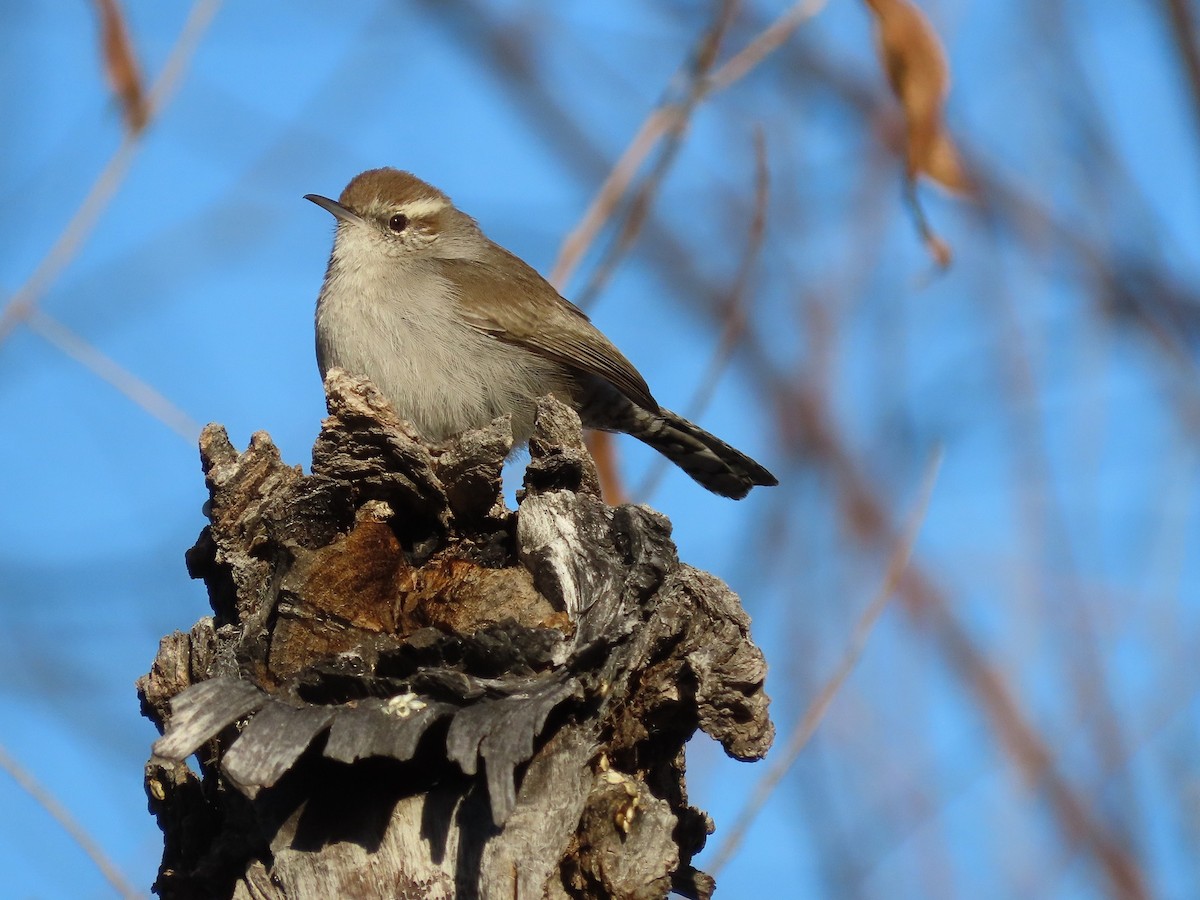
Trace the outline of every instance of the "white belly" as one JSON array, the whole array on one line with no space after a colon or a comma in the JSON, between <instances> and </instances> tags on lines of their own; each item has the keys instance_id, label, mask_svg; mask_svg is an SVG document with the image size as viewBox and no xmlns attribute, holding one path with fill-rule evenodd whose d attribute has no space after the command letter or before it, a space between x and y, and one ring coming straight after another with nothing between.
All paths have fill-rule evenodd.
<instances>
[{"instance_id":1,"label":"white belly","mask_svg":"<svg viewBox=\"0 0 1200 900\"><path fill-rule=\"evenodd\" d=\"M371 380L388 398L402 417L412 422L425 437L436 442L475 427L483 426L502 414L511 414L515 441L525 442L531 433L537 397L562 387L561 370L543 359L463 324L453 310L454 301L434 276L407 278L384 291L355 283L344 274L323 286L316 317L318 358L322 374L335 366Z\"/></svg>"}]
</instances>

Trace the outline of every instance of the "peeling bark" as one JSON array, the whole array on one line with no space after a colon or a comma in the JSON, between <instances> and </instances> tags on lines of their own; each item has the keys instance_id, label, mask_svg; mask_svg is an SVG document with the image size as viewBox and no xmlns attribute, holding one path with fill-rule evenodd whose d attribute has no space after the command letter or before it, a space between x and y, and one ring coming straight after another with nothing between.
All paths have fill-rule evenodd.
<instances>
[{"instance_id":1,"label":"peeling bark","mask_svg":"<svg viewBox=\"0 0 1200 900\"><path fill-rule=\"evenodd\" d=\"M505 419L437 448L424 444L369 384L333 370L326 384L330 412L314 448L311 475L284 464L268 436L259 433L239 455L220 426L208 426L200 438L210 523L186 557L190 573L206 583L215 615L163 640L151 671L138 682L144 711L164 733L145 769L148 794L166 841L156 891L165 898L301 898L308 897L517 898L711 896L713 880L690 866L713 824L687 802L683 746L698 727L740 760L761 759L774 737L763 686L766 667L737 598L721 582L678 561L666 518L643 506L605 506L573 411L548 397L541 405L518 511L505 508L499 476L512 439ZM195 753L199 775L184 764Z\"/></svg>"}]
</instances>

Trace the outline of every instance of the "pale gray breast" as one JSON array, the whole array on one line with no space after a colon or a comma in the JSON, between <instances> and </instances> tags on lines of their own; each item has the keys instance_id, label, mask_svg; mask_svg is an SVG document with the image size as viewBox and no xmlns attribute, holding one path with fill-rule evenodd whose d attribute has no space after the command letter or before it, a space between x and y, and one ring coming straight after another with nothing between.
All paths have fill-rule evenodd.
<instances>
[{"instance_id":1,"label":"pale gray breast","mask_svg":"<svg viewBox=\"0 0 1200 900\"><path fill-rule=\"evenodd\" d=\"M561 367L526 350L502 342L463 323L448 286L439 276L416 267L407 268L402 277L372 278L355 266L332 266L318 302L316 321L318 363L323 373L336 366L369 379L386 395L401 416L411 421L425 437L438 442L473 427L479 427L506 413L513 417L514 438L519 442L529 438L537 398L551 391L565 395L568 380Z\"/></svg>"}]
</instances>

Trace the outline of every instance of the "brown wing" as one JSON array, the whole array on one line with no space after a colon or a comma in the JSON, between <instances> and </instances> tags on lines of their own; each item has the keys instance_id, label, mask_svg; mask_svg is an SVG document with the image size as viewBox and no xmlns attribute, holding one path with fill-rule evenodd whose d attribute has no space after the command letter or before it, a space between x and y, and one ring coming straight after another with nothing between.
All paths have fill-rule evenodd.
<instances>
[{"instance_id":1,"label":"brown wing","mask_svg":"<svg viewBox=\"0 0 1200 900\"><path fill-rule=\"evenodd\" d=\"M590 321L584 312L566 300L530 266L501 248L493 247L494 260L439 259L440 273L456 288L458 302L469 325L502 341L523 347L566 366L597 376L609 382L631 400L647 410L658 412L658 406L640 373Z\"/></svg>"}]
</instances>

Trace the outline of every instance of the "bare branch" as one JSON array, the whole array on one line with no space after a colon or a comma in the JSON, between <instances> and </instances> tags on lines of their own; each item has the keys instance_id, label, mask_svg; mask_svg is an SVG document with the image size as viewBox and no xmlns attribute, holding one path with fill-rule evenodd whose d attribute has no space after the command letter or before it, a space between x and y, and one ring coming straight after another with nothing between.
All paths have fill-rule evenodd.
<instances>
[{"instance_id":1,"label":"bare branch","mask_svg":"<svg viewBox=\"0 0 1200 900\"><path fill-rule=\"evenodd\" d=\"M750 827L772 794L795 763L822 720L832 701L861 658L871 632L889 600L895 593L909 561L926 515L940 468L943 454L939 447L932 455L926 467L918 499L903 530L897 537L879 590L860 616L845 652L833 674L823 686L791 733L782 755L778 755L755 789L717 850L711 864L713 875L717 874L733 857Z\"/></svg>"},{"instance_id":2,"label":"bare branch","mask_svg":"<svg viewBox=\"0 0 1200 900\"><path fill-rule=\"evenodd\" d=\"M828 0L805 0L795 4L758 35L751 43L709 74L707 65L697 65L693 70L685 102L679 106L663 105L651 112L610 172L581 220L564 241L549 279L561 288L618 207L621 199L630 189L638 169L664 139L680 141L696 107L712 93L725 89L744 77L784 43L799 26L817 14ZM674 154L673 150L663 154L656 171L643 182L640 198L634 203L642 216L630 215L616 244L619 249L597 268L599 272L585 290L584 295L593 296L617 262L617 258L635 239L655 187L667 173ZM727 12L704 39L703 46L714 54L719 41L729 24Z\"/></svg>"},{"instance_id":3,"label":"bare branch","mask_svg":"<svg viewBox=\"0 0 1200 900\"><path fill-rule=\"evenodd\" d=\"M190 443L194 443L200 432L200 425L149 384L130 372L91 344L42 311L33 308L26 319L26 325L68 356L85 366L90 371L114 387L146 412Z\"/></svg>"},{"instance_id":4,"label":"bare branch","mask_svg":"<svg viewBox=\"0 0 1200 900\"><path fill-rule=\"evenodd\" d=\"M750 282L762 250L769 197L769 176L764 135L761 126L756 128L754 137L755 157L755 188L754 210L748 233L749 237L727 302L721 315L722 320L721 333L716 350L689 403L685 408L684 417L698 422L710 402L720 381L730 362L747 326L751 295ZM646 503L659 485L667 469L667 460L656 458L642 483L634 493Z\"/></svg>"},{"instance_id":5,"label":"bare branch","mask_svg":"<svg viewBox=\"0 0 1200 900\"><path fill-rule=\"evenodd\" d=\"M142 897L142 893L135 889L132 884L72 815L37 779L33 774L13 757L4 746L0 744L0 766L13 780L22 789L40 806L44 809L89 858L117 893L128 900Z\"/></svg>"},{"instance_id":6,"label":"bare branch","mask_svg":"<svg viewBox=\"0 0 1200 900\"><path fill-rule=\"evenodd\" d=\"M145 132L145 128L128 133L100 173L86 196L56 241L24 284L12 295L0 314L0 342L4 341L20 321L28 318L48 288L68 265L89 235L122 182ZM150 93L146 111L146 122L151 122L167 104L196 49L203 34L221 4L221 0L196 0L179 36Z\"/></svg>"},{"instance_id":7,"label":"bare branch","mask_svg":"<svg viewBox=\"0 0 1200 900\"><path fill-rule=\"evenodd\" d=\"M1193 116L1198 129L1200 129L1200 43L1198 37L1193 5L1186 0L1162 0L1164 15L1167 19L1186 78L1192 101Z\"/></svg>"},{"instance_id":8,"label":"bare branch","mask_svg":"<svg viewBox=\"0 0 1200 900\"><path fill-rule=\"evenodd\" d=\"M769 25L749 44L719 67L713 74L706 85L706 92L722 91L744 77L787 41L800 26L815 16L825 7L827 0L802 0L795 3Z\"/></svg>"}]
</instances>

